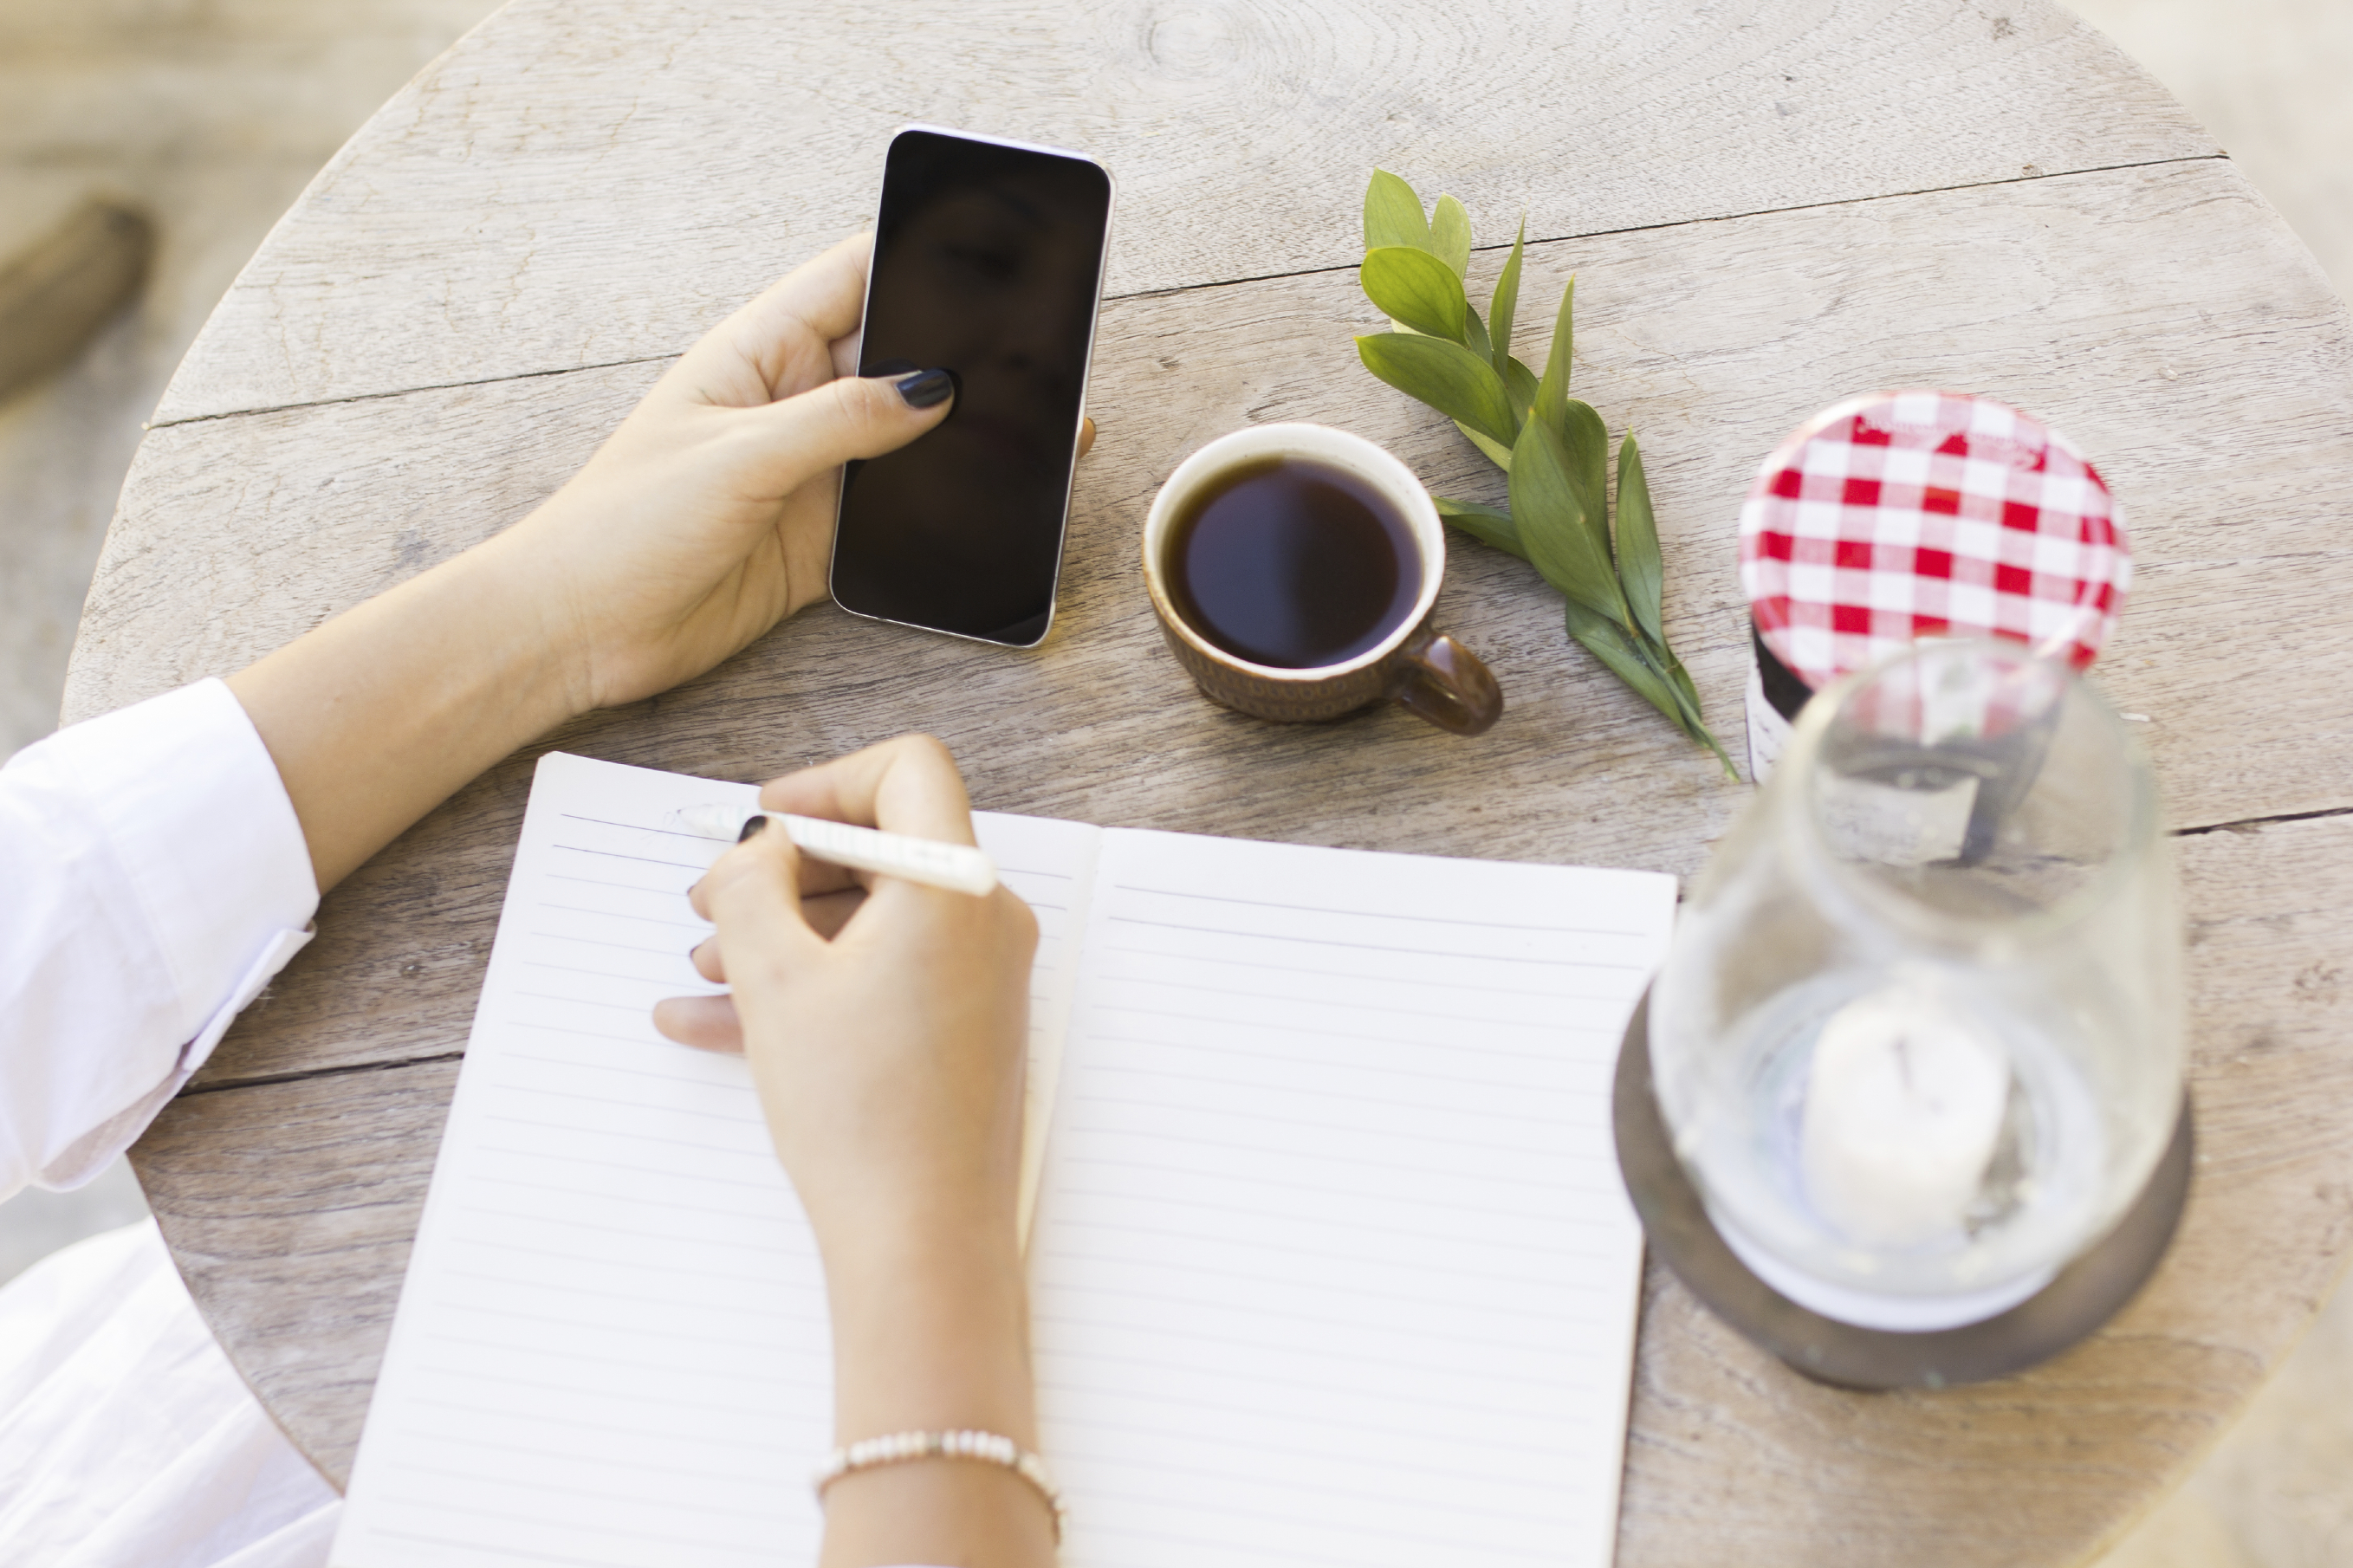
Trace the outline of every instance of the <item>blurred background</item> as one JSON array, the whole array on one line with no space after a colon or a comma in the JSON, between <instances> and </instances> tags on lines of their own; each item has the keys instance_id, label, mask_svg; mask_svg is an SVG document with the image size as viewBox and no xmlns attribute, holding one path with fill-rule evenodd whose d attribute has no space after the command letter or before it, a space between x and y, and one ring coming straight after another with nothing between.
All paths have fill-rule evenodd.
<instances>
[{"instance_id":1,"label":"blurred background","mask_svg":"<svg viewBox=\"0 0 2353 1568\"><path fill-rule=\"evenodd\" d=\"M21 314L0 344L0 758L53 730L81 600L143 422L215 302L306 184L379 104L496 6L491 0L0 0L0 307L30 279L83 299L118 283L125 300L92 335L37 354ZM2307 244L2342 294L2353 299L2353 0L2081 0L2072 7L2140 60L2201 119ZM2185 1487L2100 1562L2100 1568L2337 1568L2353 1563L2353 1292L2340 1290L2297 1353ZM0 1285L58 1247L144 1215L135 1179L121 1163L77 1194L26 1193L0 1205Z\"/></svg>"}]
</instances>

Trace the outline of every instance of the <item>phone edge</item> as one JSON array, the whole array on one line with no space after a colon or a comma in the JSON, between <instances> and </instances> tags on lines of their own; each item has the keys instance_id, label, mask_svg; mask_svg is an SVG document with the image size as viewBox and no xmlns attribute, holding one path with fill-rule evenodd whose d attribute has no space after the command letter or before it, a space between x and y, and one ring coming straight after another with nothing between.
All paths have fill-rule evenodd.
<instances>
[{"instance_id":1,"label":"phone edge","mask_svg":"<svg viewBox=\"0 0 2353 1568\"><path fill-rule=\"evenodd\" d=\"M1107 279L1109 255L1118 206L1118 185L1115 174L1100 158L1081 151L914 121L899 125L886 142L885 170L887 174L889 149L905 133L919 132L1088 163L1103 174L1107 188L1106 207L1081 386L1081 420L1071 429L1063 507L1046 624L1036 639L1028 643L1013 643L860 611L842 604L834 592L833 571L848 485L839 487L827 568L827 598L846 614L880 624L900 626L1000 648L1033 649L1044 644L1058 618L1060 580L1065 565L1080 437L1084 425ZM862 360L864 326L871 305L873 269L871 247L859 320L860 353ZM879 185L871 233L879 236L881 191Z\"/></svg>"}]
</instances>

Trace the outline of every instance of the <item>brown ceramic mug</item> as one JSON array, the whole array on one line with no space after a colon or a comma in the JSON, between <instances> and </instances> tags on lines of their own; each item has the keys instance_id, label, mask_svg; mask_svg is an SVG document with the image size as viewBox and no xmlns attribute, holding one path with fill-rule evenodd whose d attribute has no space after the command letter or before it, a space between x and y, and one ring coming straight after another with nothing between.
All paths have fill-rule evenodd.
<instances>
[{"instance_id":1,"label":"brown ceramic mug","mask_svg":"<svg viewBox=\"0 0 2353 1568\"><path fill-rule=\"evenodd\" d=\"M1351 433L1300 422L1255 426L1220 437L1189 456L1161 488L1147 515L1143 539L1145 577L1167 644L1207 696L1238 711L1279 722L1333 720L1388 700L1446 731L1464 736L1481 734L1500 718L1504 699L1493 675L1470 649L1427 624L1444 574L1445 544L1442 526L1426 490L1409 468L1383 448ZM1412 539L1420 587L1409 611L1376 646L1337 663L1308 668L1254 663L1214 643L1185 620L1171 592L1167 554L1175 526L1201 491L1227 483L1234 471L1272 458L1297 458L1337 468L1365 483L1402 519Z\"/></svg>"}]
</instances>

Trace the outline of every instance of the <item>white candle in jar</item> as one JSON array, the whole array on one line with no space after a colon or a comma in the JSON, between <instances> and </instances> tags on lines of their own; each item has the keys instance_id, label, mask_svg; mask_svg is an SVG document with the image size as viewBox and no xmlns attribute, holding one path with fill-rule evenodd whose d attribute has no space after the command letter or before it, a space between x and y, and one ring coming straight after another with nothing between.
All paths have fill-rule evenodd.
<instances>
[{"instance_id":1,"label":"white candle in jar","mask_svg":"<svg viewBox=\"0 0 2353 1568\"><path fill-rule=\"evenodd\" d=\"M2001 1132L2011 1080L2007 1051L1931 992L1901 983L1868 994L1834 1012L1820 1032L1809 1071L1800 1151L1806 1190L1817 1212L1855 1244L1909 1247L1957 1229L1979 1189Z\"/></svg>"}]
</instances>

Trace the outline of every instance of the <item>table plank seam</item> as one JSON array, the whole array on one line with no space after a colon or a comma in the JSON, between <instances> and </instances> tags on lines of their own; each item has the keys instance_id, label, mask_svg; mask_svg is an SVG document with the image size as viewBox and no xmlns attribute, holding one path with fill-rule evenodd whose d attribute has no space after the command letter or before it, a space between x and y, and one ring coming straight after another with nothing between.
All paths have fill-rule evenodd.
<instances>
[{"instance_id":1,"label":"table plank seam","mask_svg":"<svg viewBox=\"0 0 2353 1568\"><path fill-rule=\"evenodd\" d=\"M1831 199L1530 238L1525 244L1530 253L1552 247L1704 225L1717 224L2018 184L2059 181L2148 168L2231 162L2227 151L2211 153L2135 161L1942 185L1932 185ZM200 424L397 398L409 395L675 361L687 351L684 347L670 353L518 371L492 376L434 383L317 399L214 411L152 421L142 427L148 432ZM1186 294L1354 271L1360 263L1352 260L1329 266L1203 280L1176 287L1104 294L1103 304L1173 298ZM1508 253L1509 244L1474 246L1477 254ZM242 278L231 289L244 287Z\"/></svg>"},{"instance_id":2,"label":"table plank seam","mask_svg":"<svg viewBox=\"0 0 2353 1568\"><path fill-rule=\"evenodd\" d=\"M417 1066L461 1061L466 1054L462 1049L400 1058L378 1062L344 1063L315 1068L195 1081L183 1088L176 1098L187 1098L230 1089L275 1086L360 1073L397 1071Z\"/></svg>"},{"instance_id":3,"label":"table plank seam","mask_svg":"<svg viewBox=\"0 0 2353 1568\"><path fill-rule=\"evenodd\" d=\"M303 402L218 411L143 423L142 433L195 425L282 413L389 400L419 394L504 384L646 364L666 363L682 357L684 350L669 353L572 365L518 371L494 376L353 394Z\"/></svg>"},{"instance_id":4,"label":"table plank seam","mask_svg":"<svg viewBox=\"0 0 2353 1568\"><path fill-rule=\"evenodd\" d=\"M2178 838L2201 836L2220 832L2247 833L2267 826L2290 823L2327 819L2353 816L2353 806L2336 806L2301 812L2279 814L2173 829L2172 836Z\"/></svg>"}]
</instances>

